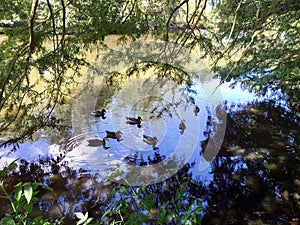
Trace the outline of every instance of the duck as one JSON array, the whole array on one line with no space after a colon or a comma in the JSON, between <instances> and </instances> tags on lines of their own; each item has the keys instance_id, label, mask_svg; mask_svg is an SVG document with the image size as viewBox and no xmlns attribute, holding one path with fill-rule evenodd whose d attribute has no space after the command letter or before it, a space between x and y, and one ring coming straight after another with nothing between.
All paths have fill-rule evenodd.
<instances>
[{"instance_id":1,"label":"duck","mask_svg":"<svg viewBox=\"0 0 300 225\"><path fill-rule=\"evenodd\" d=\"M184 120L181 120L180 124L179 125L180 134L182 135L183 134L185 129L186 129L186 124L185 126Z\"/></svg>"},{"instance_id":2,"label":"duck","mask_svg":"<svg viewBox=\"0 0 300 225\"><path fill-rule=\"evenodd\" d=\"M86 141L88 141L88 145L86 146L97 147L103 146L104 149L109 149L109 147L106 147L106 142L107 138L106 137L102 139L90 139Z\"/></svg>"},{"instance_id":3,"label":"duck","mask_svg":"<svg viewBox=\"0 0 300 225\"><path fill-rule=\"evenodd\" d=\"M196 105L194 109L195 116L198 116L196 115L200 112L200 108Z\"/></svg>"},{"instance_id":4,"label":"duck","mask_svg":"<svg viewBox=\"0 0 300 225\"><path fill-rule=\"evenodd\" d=\"M152 137L147 135L143 135L143 142L144 142L149 145L153 145L152 146L154 150L158 149L156 146L159 140L158 139L156 136Z\"/></svg>"},{"instance_id":5,"label":"duck","mask_svg":"<svg viewBox=\"0 0 300 225\"><path fill-rule=\"evenodd\" d=\"M91 112L91 115L95 117L100 117L105 118L105 113L108 112L104 109L103 109L100 111L98 110Z\"/></svg>"},{"instance_id":6,"label":"duck","mask_svg":"<svg viewBox=\"0 0 300 225\"><path fill-rule=\"evenodd\" d=\"M117 139L118 142L122 140L121 138L121 134L124 134L120 131L115 131L117 132L109 131L106 130L106 137L104 138L109 139L109 138L116 139Z\"/></svg>"},{"instance_id":7,"label":"duck","mask_svg":"<svg viewBox=\"0 0 300 225\"><path fill-rule=\"evenodd\" d=\"M141 127L141 123L142 119L139 115L137 118L130 117L126 117L126 124L135 125L136 125L140 128Z\"/></svg>"}]
</instances>

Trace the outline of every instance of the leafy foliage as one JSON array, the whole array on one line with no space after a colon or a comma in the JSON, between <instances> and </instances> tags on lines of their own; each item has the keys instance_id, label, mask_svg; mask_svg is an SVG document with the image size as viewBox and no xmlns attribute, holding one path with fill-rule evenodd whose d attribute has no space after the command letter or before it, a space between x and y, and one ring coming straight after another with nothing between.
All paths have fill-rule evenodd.
<instances>
[{"instance_id":1,"label":"leafy foliage","mask_svg":"<svg viewBox=\"0 0 300 225\"><path fill-rule=\"evenodd\" d=\"M147 4L137 1L109 1L105 0L99 1L68 1L62 0L48 1L18 1L14 1L6 1L0 8L0 18L1 32L5 35L1 38L0 53L1 74L0 79L1 86L0 91L0 108L1 114L0 131L1 135L9 130L15 131L13 136L23 138L29 136L36 130L45 125L50 126L58 122L53 115L54 108L57 103L62 104L70 100L72 89L76 88L76 77L80 76L80 68L89 64L81 54L85 50L90 49L92 45L105 48L104 39L107 35L118 33L120 42L137 39L143 34L148 33L154 27L163 26L169 11L176 2L170 1L162 3L168 10L156 7L152 8ZM158 37L160 32L155 32Z\"/></svg>"},{"instance_id":2,"label":"leafy foliage","mask_svg":"<svg viewBox=\"0 0 300 225\"><path fill-rule=\"evenodd\" d=\"M80 212L77 212L75 213L76 217L80 220L75 224L78 225L82 224L85 225L90 224L90 222L94 219L90 217L89 219L88 214L88 212L87 212L84 214Z\"/></svg>"},{"instance_id":3,"label":"leafy foliage","mask_svg":"<svg viewBox=\"0 0 300 225\"><path fill-rule=\"evenodd\" d=\"M0 129L1 134L13 131L10 135L19 138L30 136L34 131L44 126L51 126L59 122L55 117L54 110L57 103L63 104L67 101L71 101L72 92L76 87L77 78L80 74L80 68L89 65L83 52L92 48L106 48L105 37L112 34L118 34L118 43L134 40L150 33L155 38L174 42L192 49L198 47L203 56L210 56L213 60L215 70L224 81L234 78L236 82L241 82L243 86L263 95L269 90L276 91L280 90L288 99L291 106L295 109L299 108L299 70L299 4L296 0L274 1L240 1L236 0L216 1L201 0L193 2L188 0L180 1L176 0L168 1L130 1L122 0L114 1L106 0L96 1L92 0L84 1L80 0L68 1L64 0L28 1L5 1L0 8L0 31L4 34L1 38L0 53L1 72L0 105L1 116ZM227 66L223 67L217 66L220 60L225 61Z\"/></svg>"},{"instance_id":4,"label":"leafy foliage","mask_svg":"<svg viewBox=\"0 0 300 225\"><path fill-rule=\"evenodd\" d=\"M201 215L202 211L202 204L200 198L191 193L191 188L200 184L190 178L180 178L175 175L172 179L157 185L161 192L154 191L155 185L153 187L144 185L137 187L131 186L128 182L128 185L112 185L112 189L109 195L104 202L99 202L94 205L98 216L89 217L89 212L77 212L74 213L77 219L77 224L139 224L143 223L152 224L200 224L202 219ZM16 164L13 162L2 171L6 171L6 173L2 173L0 187L4 195L0 197L7 199L11 206L9 214L0 220L0 224L41 224L45 225L56 224L63 224L63 217L52 222L40 216L32 218L31 214L33 211L33 205L40 200L38 197L39 189L44 188L49 191L53 191L49 187L33 182L18 182L11 193L7 193L4 183L4 175L9 173L13 169Z\"/></svg>"},{"instance_id":5,"label":"leafy foliage","mask_svg":"<svg viewBox=\"0 0 300 225\"><path fill-rule=\"evenodd\" d=\"M51 223L46 219L40 216L30 219L29 216L33 211L33 207L34 203L38 201L38 197L37 196L38 192L38 188L41 187L45 188L51 191L51 189L44 185L38 183L30 182L24 182L26 183L20 182L15 185L12 193L7 193L4 183L3 177L10 173L17 165L15 160L6 167L0 171L0 190L5 194L2 196L0 198L7 199L10 203L10 212L7 217L3 217L0 221L0 225L21 225L25 224L34 225L40 225L61 224L62 220L57 220L53 223Z\"/></svg>"},{"instance_id":6,"label":"leafy foliage","mask_svg":"<svg viewBox=\"0 0 300 225\"><path fill-rule=\"evenodd\" d=\"M229 0L217 5L216 10L216 23L219 29L220 48L218 52L218 59L225 59L229 63L224 67L215 67L215 70L219 72L220 77L225 80L229 80L234 79L236 83L241 82L243 87L264 95L270 90L273 92L280 90L288 99L291 107L297 110L299 109L300 89L300 59L299 55L300 45L300 24L299 15L300 11L299 4L295 0L276 1L243 1Z\"/></svg>"},{"instance_id":7,"label":"leafy foliage","mask_svg":"<svg viewBox=\"0 0 300 225\"><path fill-rule=\"evenodd\" d=\"M201 224L201 220L202 204L200 199L191 194L189 195L186 194L191 183L196 182L189 178L185 178L181 182L178 180L179 186L175 191L174 196L167 197L169 191L173 190L178 185L174 185L172 180L164 184L160 194L152 192L148 192L148 187L144 185L139 187L125 186L120 185L115 188L114 193L110 196L114 200L108 204L105 212L102 217L103 222L110 221L110 224L131 224L135 223L140 224L144 223L151 224ZM161 201L163 199L166 201Z\"/></svg>"}]
</instances>

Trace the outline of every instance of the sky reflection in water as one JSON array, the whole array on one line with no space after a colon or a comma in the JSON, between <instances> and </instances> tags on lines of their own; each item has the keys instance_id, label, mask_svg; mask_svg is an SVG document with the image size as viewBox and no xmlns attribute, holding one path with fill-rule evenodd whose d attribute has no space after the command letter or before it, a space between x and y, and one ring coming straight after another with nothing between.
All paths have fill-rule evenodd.
<instances>
[{"instance_id":1,"label":"sky reflection in water","mask_svg":"<svg viewBox=\"0 0 300 225\"><path fill-rule=\"evenodd\" d=\"M200 181L202 185L202 191L198 191L198 195L203 201L206 212L204 219L204 224L220 224L225 221L248 221L259 218L269 222L275 218L287 221L299 213L298 206L293 199L298 192L297 180L300 174L299 167L299 127L295 126L287 113L271 104L263 104L255 103L242 105L244 100L248 103L255 99L253 95L246 92L241 93L222 86L224 91L223 99L228 101L229 120L227 122L227 130L223 145L214 161L207 161L203 158L202 145L205 141L205 135L206 119L202 120L199 118L208 118L209 114L205 104L201 105L201 100L196 98L196 103L201 109L199 114L197 115L200 129L199 145L193 153L188 163L188 173L192 173L192 177ZM93 167L102 172L102 178L109 174L107 164L114 166L118 163L134 164L143 162L140 155L135 156L136 150L145 155L144 161L152 162L146 157L151 156L154 164L159 158L153 153L158 152L162 155L168 156L168 150L164 151L167 145L172 149L176 144L165 142L160 140L158 144L159 149L154 151L151 146L141 143L138 149L132 150L135 145L129 142L133 137L137 138L136 142L142 142L141 136L145 132L150 135L157 135L159 139L166 137L176 141L181 136L178 128L179 120L176 116L172 117L167 113L163 114L163 119L152 126L144 121L141 128L127 125L124 117L131 111L124 108L124 114L120 114L108 107L107 119L100 118L96 119L89 115L91 109L87 108L82 129L71 141L74 145L67 154L64 160L69 162L69 166L90 174L89 169ZM4 156L1 160L1 166L17 158L24 158L30 161L35 161L45 155L59 155L61 150L59 144L54 144L43 134L39 139L31 144L28 142L21 144L17 151L9 153L10 148L0 149ZM105 136L105 130L113 129L133 132L128 137L122 136L124 142L111 139L106 142L110 148L106 150L102 147L90 147L87 140ZM142 114L145 118L149 118L145 111L135 111ZM157 130L162 122L166 129ZM285 214L280 210L279 204L286 209ZM237 105L234 100L235 96L240 97ZM190 110L190 117L195 118L194 112ZM69 200L63 199L60 204L66 204ZM85 184L93 185L88 180ZM92 158L84 157L92 154ZM132 113L132 117L139 115ZM186 135L190 134L187 129ZM289 209L292 204L293 210ZM77 151L78 146L82 147ZM81 200L82 204L86 201ZM112 126L114 122L119 121ZM77 198L76 202L80 202Z\"/></svg>"},{"instance_id":2,"label":"sky reflection in water","mask_svg":"<svg viewBox=\"0 0 300 225\"><path fill-rule=\"evenodd\" d=\"M137 151L141 151L146 154L146 157L153 155L152 146L145 144L142 140L142 135L145 133L152 136L157 136L159 141L158 146L161 154L166 155L176 147L178 139L181 139L178 127L180 120L176 114L174 107L168 112L163 112L162 118L150 119L151 115L148 111L141 110L133 112L132 109L125 104L123 108L117 103L119 99L113 99L105 119L95 119L89 115L90 111L84 116L89 125L82 128L82 132L69 140L75 145L80 145L80 148L74 149L68 153L66 159L74 169L85 168L89 168L88 164L92 163L96 160L98 169L101 170L101 165L105 166L107 163L112 164L116 164L126 156L132 155ZM58 156L61 150L59 144L50 144L46 137L41 133L37 141L20 143L18 151L12 152L10 147L1 149L2 158L0 160L0 164L2 167L17 159L24 159L30 162L34 162L41 157L50 156ZM205 102L195 94L190 94L195 100L195 104L200 107L200 111L197 116L198 124L194 123L195 118L193 105L186 110L191 114L189 116L192 121L187 128L186 134L188 140L195 140L193 129L189 132L191 126L199 126L202 132L198 131L199 135L198 143L204 140L203 130L206 126L206 121L208 114L207 106ZM243 91L238 87L234 90L229 87L229 84L225 83L220 86L223 99L227 101L229 106L232 103L246 103L254 100L255 96L247 91ZM112 139L107 141L107 145L114 151L105 150L101 147L93 147L87 146L87 140L91 138L102 138L106 135L105 130L118 130L123 129L122 140L121 144ZM147 120L143 121L141 129L135 126L126 126L125 116L131 115L136 116L140 113L146 115ZM200 157L200 171L211 177L206 160ZM183 148L188 148L196 143L185 142ZM156 110L161 109L169 102L164 101ZM191 159L192 161L199 157L199 152L196 152ZM194 174L199 176L199 170L195 169ZM91 161L86 155L92 155ZM201 91L194 87L198 94ZM189 118L181 118L189 122ZM135 95L129 95L134 97L133 100Z\"/></svg>"}]
</instances>

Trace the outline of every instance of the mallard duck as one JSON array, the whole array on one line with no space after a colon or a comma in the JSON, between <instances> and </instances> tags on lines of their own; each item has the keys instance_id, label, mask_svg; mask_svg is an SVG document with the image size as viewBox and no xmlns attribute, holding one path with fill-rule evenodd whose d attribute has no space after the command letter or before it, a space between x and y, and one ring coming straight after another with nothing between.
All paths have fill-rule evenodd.
<instances>
[{"instance_id":1,"label":"mallard duck","mask_svg":"<svg viewBox=\"0 0 300 225\"><path fill-rule=\"evenodd\" d=\"M157 137L156 136L152 137L147 135L143 135L143 142L144 142L149 145L153 145L152 146L154 150L157 149L156 145L158 142L159 141Z\"/></svg>"},{"instance_id":2,"label":"mallard duck","mask_svg":"<svg viewBox=\"0 0 300 225\"><path fill-rule=\"evenodd\" d=\"M100 110L102 111L97 110L92 112L91 113L92 116L106 118L104 117L106 112L108 112L104 109Z\"/></svg>"},{"instance_id":3,"label":"mallard duck","mask_svg":"<svg viewBox=\"0 0 300 225\"><path fill-rule=\"evenodd\" d=\"M186 129L186 124L185 126L184 120L181 120L180 124L179 125L180 134L182 135L183 134L185 129Z\"/></svg>"},{"instance_id":4,"label":"mallard duck","mask_svg":"<svg viewBox=\"0 0 300 225\"><path fill-rule=\"evenodd\" d=\"M141 123L142 119L139 115L137 118L131 117L126 117L127 123L130 124L137 124Z\"/></svg>"},{"instance_id":5,"label":"mallard duck","mask_svg":"<svg viewBox=\"0 0 300 225\"><path fill-rule=\"evenodd\" d=\"M104 149L108 149L110 147L106 147L106 142L107 138L106 137L101 140L102 139L90 139L86 141L88 141L88 145L86 146L97 147L103 146Z\"/></svg>"},{"instance_id":6,"label":"mallard duck","mask_svg":"<svg viewBox=\"0 0 300 225\"><path fill-rule=\"evenodd\" d=\"M109 139L107 138L117 139L118 142L122 140L121 138L121 134L124 134L120 131L113 132L111 131L107 131L106 129L106 138Z\"/></svg>"},{"instance_id":7,"label":"mallard duck","mask_svg":"<svg viewBox=\"0 0 300 225\"><path fill-rule=\"evenodd\" d=\"M141 123L142 119L139 115L137 118L130 117L126 117L126 124L135 125L136 125L140 128L141 127Z\"/></svg>"},{"instance_id":8,"label":"mallard duck","mask_svg":"<svg viewBox=\"0 0 300 225\"><path fill-rule=\"evenodd\" d=\"M200 108L196 105L194 109L195 116L198 116L196 115L200 112Z\"/></svg>"}]
</instances>

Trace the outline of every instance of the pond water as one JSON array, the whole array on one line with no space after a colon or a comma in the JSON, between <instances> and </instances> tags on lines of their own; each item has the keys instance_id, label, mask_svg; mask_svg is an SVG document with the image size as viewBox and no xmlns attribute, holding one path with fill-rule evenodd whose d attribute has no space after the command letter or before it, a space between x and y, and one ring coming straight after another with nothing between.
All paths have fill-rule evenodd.
<instances>
[{"instance_id":1,"label":"pond water","mask_svg":"<svg viewBox=\"0 0 300 225\"><path fill-rule=\"evenodd\" d=\"M198 181L200 186L191 186L190 191L201 200L204 208L202 224L277 224L291 222L300 216L300 119L284 105L280 105L274 100L256 97L252 94L239 88L231 89L227 83L218 87L219 82L206 67L204 61L194 61L189 52L181 51L176 55L173 50L161 58L161 48L166 52L166 46L150 43L144 46L131 45L106 54L90 68L78 89L73 104L59 106L56 112L58 117L64 119L63 123L55 128L39 130L33 140L1 148L1 168L19 157L20 169L7 178L7 185L9 189L18 181L34 181L46 184L54 189L54 193L41 192L40 201L36 208L36 213L46 212L45 215L54 218L65 216L67 221L72 221L75 211L89 211L94 218L100 215L101 199L105 199L114 184L127 182L135 186L146 184L153 188L153 192L158 194L160 183L173 179L175 174L180 177L190 177ZM104 116L95 117L91 112L103 109L107 110ZM139 115L142 119L131 124L126 117L138 118ZM132 73L126 69L136 66ZM107 135L107 131L116 132L111 136ZM9 206L2 205L2 212ZM163 68L164 64L172 67Z\"/></svg>"}]
</instances>

